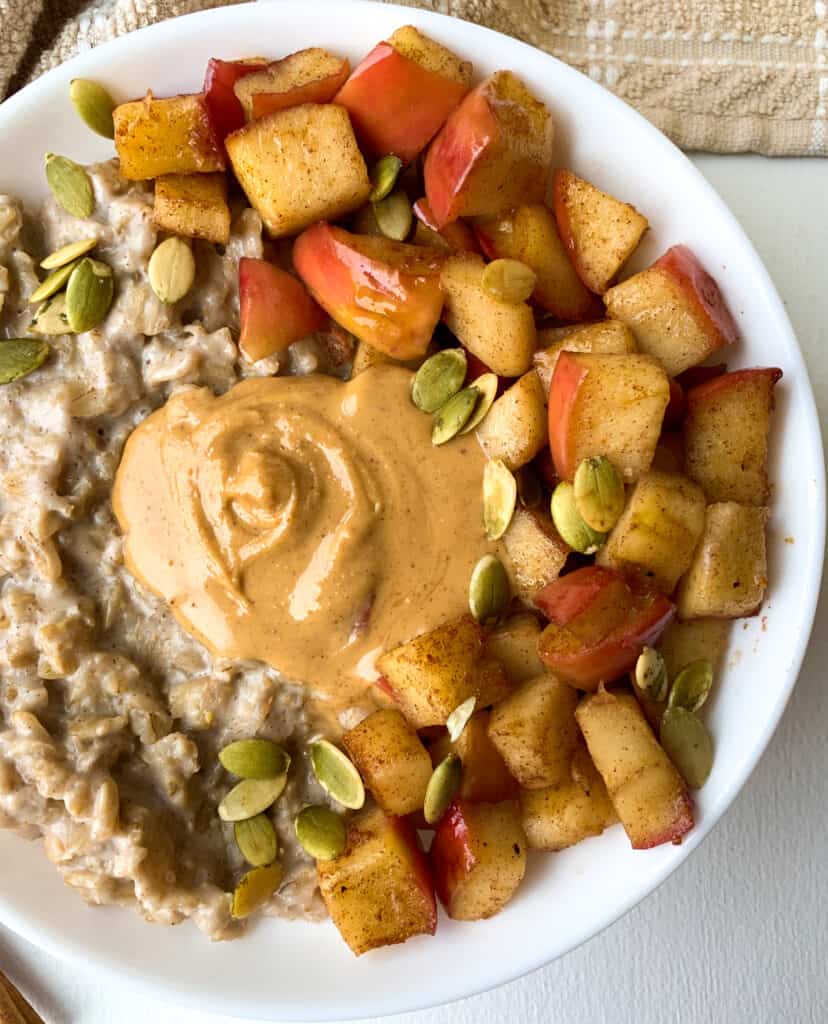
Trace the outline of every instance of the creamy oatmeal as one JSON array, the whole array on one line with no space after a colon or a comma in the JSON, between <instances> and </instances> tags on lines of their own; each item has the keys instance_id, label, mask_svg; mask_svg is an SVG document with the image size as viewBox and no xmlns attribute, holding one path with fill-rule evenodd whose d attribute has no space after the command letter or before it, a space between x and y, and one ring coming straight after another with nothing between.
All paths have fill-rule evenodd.
<instances>
[{"instance_id":1,"label":"creamy oatmeal","mask_svg":"<svg viewBox=\"0 0 828 1024\"><path fill-rule=\"evenodd\" d=\"M115 270L116 298L103 326L86 334L53 338L51 359L36 375L0 389L0 696L0 823L33 840L42 836L47 854L64 879L92 903L130 902L149 920L173 924L189 916L214 939L232 937L242 926L230 918L228 894L243 865L229 829L214 814L218 797L228 786L215 753L230 740L256 735L281 741L295 757L288 788L273 810L285 879L265 912L314 917L324 914L312 861L296 843L291 822L301 804L325 799L303 762L305 742L313 728L299 688L262 663L216 658L176 624L166 605L137 583L123 565L122 543L109 498L125 440L175 389L198 384L222 393L245 375L329 369L325 344L312 338L293 346L284 368L271 358L245 367L230 333L238 324L238 259L263 255L261 221L250 208L238 209L227 248L196 242L198 279L188 298L171 308L158 301L146 280L147 261L156 243L151 188L123 181L114 162L91 168L96 203L94 216L79 223L50 199L36 224L10 197L0 197L0 336L25 336L33 313L26 300L37 285L36 259L83 235L99 238L98 253Z\"/></svg>"}]
</instances>

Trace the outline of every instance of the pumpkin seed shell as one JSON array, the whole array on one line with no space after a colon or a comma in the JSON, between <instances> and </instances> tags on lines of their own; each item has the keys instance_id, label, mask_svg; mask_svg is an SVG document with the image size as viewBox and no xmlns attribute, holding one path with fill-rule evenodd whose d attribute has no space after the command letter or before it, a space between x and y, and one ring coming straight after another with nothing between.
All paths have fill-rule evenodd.
<instances>
[{"instance_id":1,"label":"pumpkin seed shell","mask_svg":"<svg viewBox=\"0 0 828 1024\"><path fill-rule=\"evenodd\" d=\"M66 315L72 333L81 333L95 329L105 318L111 305L114 292L114 283L112 271L106 264L85 256L73 269L68 281L66 293Z\"/></svg>"},{"instance_id":2,"label":"pumpkin seed shell","mask_svg":"<svg viewBox=\"0 0 828 1024\"><path fill-rule=\"evenodd\" d=\"M411 204L405 192L401 189L397 189L384 199L374 204L374 215L380 230L384 236L390 239L401 242L409 236L413 222L413 214Z\"/></svg>"},{"instance_id":3,"label":"pumpkin seed shell","mask_svg":"<svg viewBox=\"0 0 828 1024\"><path fill-rule=\"evenodd\" d=\"M439 409L462 388L467 369L467 359L465 351L461 348L451 348L438 352L426 360L417 371L412 384L412 401L417 408L427 413L434 413Z\"/></svg>"},{"instance_id":4,"label":"pumpkin seed shell","mask_svg":"<svg viewBox=\"0 0 828 1024\"><path fill-rule=\"evenodd\" d=\"M479 560L472 572L469 587L469 608L476 621L484 625L492 624L498 621L506 610L511 600L511 591L509 579L503 564L493 555L487 554Z\"/></svg>"},{"instance_id":5,"label":"pumpkin seed shell","mask_svg":"<svg viewBox=\"0 0 828 1024\"><path fill-rule=\"evenodd\" d=\"M473 386L478 390L480 394L471 416L461 431L461 435L471 432L485 419L495 400L499 381L497 375L493 373L483 373L473 381Z\"/></svg>"},{"instance_id":6,"label":"pumpkin seed shell","mask_svg":"<svg viewBox=\"0 0 828 1024\"><path fill-rule=\"evenodd\" d=\"M84 168L68 158L50 153L45 157L45 172L48 185L58 203L71 215L81 219L89 218L94 208L94 197L90 179Z\"/></svg>"},{"instance_id":7,"label":"pumpkin seed shell","mask_svg":"<svg viewBox=\"0 0 828 1024\"><path fill-rule=\"evenodd\" d=\"M73 79L70 84L70 98L77 113L88 127L93 131L106 138L114 139L114 132L113 111L115 107L115 102L105 88L98 83L87 79Z\"/></svg>"},{"instance_id":8,"label":"pumpkin seed shell","mask_svg":"<svg viewBox=\"0 0 828 1024\"><path fill-rule=\"evenodd\" d=\"M0 341L0 385L10 383L26 376L41 366L49 355L49 345L44 341L38 339L20 338Z\"/></svg>"},{"instance_id":9,"label":"pumpkin seed shell","mask_svg":"<svg viewBox=\"0 0 828 1024\"><path fill-rule=\"evenodd\" d=\"M582 518L576 506L573 485L563 480L556 487L552 495L550 509L554 524L562 539L575 551L585 554L593 554L606 542L606 534L593 530Z\"/></svg>"},{"instance_id":10,"label":"pumpkin seed shell","mask_svg":"<svg viewBox=\"0 0 828 1024\"><path fill-rule=\"evenodd\" d=\"M236 919L244 919L264 904L271 897L278 887L282 878L282 868L277 862L266 866L254 867L243 876L233 894L231 905L231 916Z\"/></svg>"},{"instance_id":11,"label":"pumpkin seed shell","mask_svg":"<svg viewBox=\"0 0 828 1024\"><path fill-rule=\"evenodd\" d=\"M470 386L460 391L447 401L435 415L432 432L432 444L437 445L444 444L459 434L468 421L472 414L480 393L476 387Z\"/></svg>"},{"instance_id":12,"label":"pumpkin seed shell","mask_svg":"<svg viewBox=\"0 0 828 1024\"><path fill-rule=\"evenodd\" d=\"M272 779L244 779L229 791L219 805L218 809L219 817L225 822L237 822L252 818L268 809L281 795L287 783L287 773Z\"/></svg>"},{"instance_id":13,"label":"pumpkin seed shell","mask_svg":"<svg viewBox=\"0 0 828 1024\"><path fill-rule=\"evenodd\" d=\"M668 701L668 708L683 708L691 712L697 712L704 704L711 690L713 681L713 669L711 663L705 659L700 659L690 663L681 670L675 678L672 685Z\"/></svg>"},{"instance_id":14,"label":"pumpkin seed shell","mask_svg":"<svg viewBox=\"0 0 828 1024\"><path fill-rule=\"evenodd\" d=\"M645 646L635 665L635 682L638 687L648 699L655 701L662 701L667 697L668 683L668 676L665 662L660 652L656 649Z\"/></svg>"},{"instance_id":15,"label":"pumpkin seed shell","mask_svg":"<svg viewBox=\"0 0 828 1024\"><path fill-rule=\"evenodd\" d=\"M459 705L451 712L446 721L446 727L452 742L456 742L460 737L470 719L474 713L477 697L473 696L468 698Z\"/></svg>"},{"instance_id":16,"label":"pumpkin seed shell","mask_svg":"<svg viewBox=\"0 0 828 1024\"><path fill-rule=\"evenodd\" d=\"M364 804L365 794L363 782L356 768L344 752L326 740L318 740L310 745L309 752L311 766L315 776L322 787L332 798L347 808L358 811Z\"/></svg>"},{"instance_id":17,"label":"pumpkin seed shell","mask_svg":"<svg viewBox=\"0 0 828 1024\"><path fill-rule=\"evenodd\" d=\"M370 174L372 189L369 198L372 203L378 203L383 200L391 193L395 186L402 167L402 160L394 154L388 154L379 159L372 168Z\"/></svg>"},{"instance_id":18,"label":"pumpkin seed shell","mask_svg":"<svg viewBox=\"0 0 828 1024\"><path fill-rule=\"evenodd\" d=\"M511 259L495 259L486 266L482 278L482 288L494 299L512 304L522 303L530 298L536 286L537 280L535 272L527 265L519 261Z\"/></svg>"},{"instance_id":19,"label":"pumpkin seed shell","mask_svg":"<svg viewBox=\"0 0 828 1024\"><path fill-rule=\"evenodd\" d=\"M254 867L269 865L276 859L278 852L278 844L275 830L271 821L265 814L259 814L251 818L236 822L234 826L234 837L239 850L244 858Z\"/></svg>"},{"instance_id":20,"label":"pumpkin seed shell","mask_svg":"<svg viewBox=\"0 0 828 1024\"><path fill-rule=\"evenodd\" d=\"M609 459L600 456L584 459L577 467L573 483L575 505L579 514L588 527L595 531L605 533L611 530L623 511L625 502L625 492L623 480L619 472Z\"/></svg>"},{"instance_id":21,"label":"pumpkin seed shell","mask_svg":"<svg viewBox=\"0 0 828 1024\"><path fill-rule=\"evenodd\" d=\"M488 461L484 469L483 482L483 523L486 537L490 540L496 540L503 536L511 523L517 500L517 484L514 476L502 460L497 459Z\"/></svg>"},{"instance_id":22,"label":"pumpkin seed shell","mask_svg":"<svg viewBox=\"0 0 828 1024\"><path fill-rule=\"evenodd\" d=\"M65 293L59 293L46 301L37 310L30 325L30 329L39 334L54 336L68 334L70 330L66 313L66 300Z\"/></svg>"},{"instance_id":23,"label":"pumpkin seed shell","mask_svg":"<svg viewBox=\"0 0 828 1024\"><path fill-rule=\"evenodd\" d=\"M327 861L335 859L344 851L346 844L346 829L342 818L328 807L318 805L305 807L295 818L295 831L298 841L306 852L317 860Z\"/></svg>"},{"instance_id":24,"label":"pumpkin seed shell","mask_svg":"<svg viewBox=\"0 0 828 1024\"><path fill-rule=\"evenodd\" d=\"M46 257L40 264L41 268L50 270L62 267L77 260L92 250L98 243L98 238L89 238L80 241L67 244Z\"/></svg>"},{"instance_id":25,"label":"pumpkin seed shell","mask_svg":"<svg viewBox=\"0 0 828 1024\"><path fill-rule=\"evenodd\" d=\"M713 750L711 738L704 724L696 714L682 707L673 707L666 710L662 717L660 729L660 741L666 753L689 787L693 789L701 788L709 776L713 760Z\"/></svg>"},{"instance_id":26,"label":"pumpkin seed shell","mask_svg":"<svg viewBox=\"0 0 828 1024\"><path fill-rule=\"evenodd\" d=\"M226 770L243 779L268 779L283 775L287 772L290 762L290 757L281 746L270 740L257 738L234 741L219 751L219 760Z\"/></svg>"},{"instance_id":27,"label":"pumpkin seed shell","mask_svg":"<svg viewBox=\"0 0 828 1024\"><path fill-rule=\"evenodd\" d=\"M29 304L39 304L50 298L62 289L66 284L75 268L79 265L81 259L77 259L60 267L46 277L29 297Z\"/></svg>"},{"instance_id":28,"label":"pumpkin seed shell","mask_svg":"<svg viewBox=\"0 0 828 1024\"><path fill-rule=\"evenodd\" d=\"M153 291L159 300L167 304L176 303L188 293L195 280L196 266L191 246L181 238L173 236L166 239L156 247L150 258L148 266L148 278Z\"/></svg>"},{"instance_id":29,"label":"pumpkin seed shell","mask_svg":"<svg viewBox=\"0 0 828 1024\"><path fill-rule=\"evenodd\" d=\"M450 753L434 770L429 780L426 791L423 810L426 822L431 825L437 824L443 816L451 803L460 786L462 779L462 763L460 757L454 753Z\"/></svg>"}]
</instances>

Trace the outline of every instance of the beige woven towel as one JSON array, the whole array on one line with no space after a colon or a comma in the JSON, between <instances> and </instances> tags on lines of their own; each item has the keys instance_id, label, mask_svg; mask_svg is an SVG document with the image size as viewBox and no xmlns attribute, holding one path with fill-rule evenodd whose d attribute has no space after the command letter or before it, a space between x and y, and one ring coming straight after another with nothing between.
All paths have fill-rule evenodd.
<instances>
[{"instance_id":1,"label":"beige woven towel","mask_svg":"<svg viewBox=\"0 0 828 1024\"><path fill-rule=\"evenodd\" d=\"M409 0L409 5L426 7L498 29L542 48L590 75L628 101L683 147L721 152L757 151L768 154L828 155L828 0ZM0 0L0 97L17 89L50 67L102 41L168 17L240 0Z\"/></svg>"}]
</instances>

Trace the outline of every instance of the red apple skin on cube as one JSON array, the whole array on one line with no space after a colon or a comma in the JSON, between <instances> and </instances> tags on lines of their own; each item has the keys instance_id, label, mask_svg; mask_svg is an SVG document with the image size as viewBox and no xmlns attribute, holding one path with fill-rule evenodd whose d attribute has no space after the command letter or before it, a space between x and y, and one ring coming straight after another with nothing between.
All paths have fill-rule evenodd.
<instances>
[{"instance_id":1,"label":"red apple skin on cube","mask_svg":"<svg viewBox=\"0 0 828 1024\"><path fill-rule=\"evenodd\" d=\"M572 465L568 450L568 431L565 425L570 422L572 411L577 400L579 387L589 371L575 359L568 358L568 353L564 351L558 358L549 391L548 400L549 449L557 475L564 479L571 480L577 467Z\"/></svg>"},{"instance_id":2,"label":"red apple skin on cube","mask_svg":"<svg viewBox=\"0 0 828 1024\"><path fill-rule=\"evenodd\" d=\"M407 164L417 156L437 132L467 91L467 87L461 83L433 72L400 53L387 41L376 46L356 68L334 98L334 102L348 110L360 146L368 157L375 159L387 154L394 154Z\"/></svg>"},{"instance_id":3,"label":"red apple skin on cube","mask_svg":"<svg viewBox=\"0 0 828 1024\"><path fill-rule=\"evenodd\" d=\"M586 566L555 580L536 595L534 603L550 622L538 641L538 654L553 673L577 688L590 691L596 690L601 682L610 682L632 669L644 646L652 646L672 619L675 612L675 605L664 595L633 587L617 572L596 566Z\"/></svg>"},{"instance_id":4,"label":"red apple skin on cube","mask_svg":"<svg viewBox=\"0 0 828 1024\"><path fill-rule=\"evenodd\" d=\"M653 265L670 275L680 283L690 301L707 324L708 333L711 339L711 350L735 342L739 336L738 329L715 280L704 268L692 251L685 244L670 247Z\"/></svg>"},{"instance_id":5,"label":"red apple skin on cube","mask_svg":"<svg viewBox=\"0 0 828 1024\"><path fill-rule=\"evenodd\" d=\"M343 327L365 343L398 360L415 359L425 354L442 309L443 299L439 278L443 257L437 250L394 242L387 239L354 234L319 221L307 229L295 241L293 255L296 270L318 303Z\"/></svg>"},{"instance_id":6,"label":"red apple skin on cube","mask_svg":"<svg viewBox=\"0 0 828 1024\"><path fill-rule=\"evenodd\" d=\"M252 362L285 350L295 342L320 329L328 322L328 317L308 293L302 282L289 273L264 260L243 257L239 262L239 292L241 325L239 347L244 356Z\"/></svg>"},{"instance_id":7,"label":"red apple skin on cube","mask_svg":"<svg viewBox=\"0 0 828 1024\"><path fill-rule=\"evenodd\" d=\"M234 62L214 59L208 61L203 88L207 109L216 136L223 142L226 136L243 127L245 123L244 110L234 91L234 84L241 78L260 70L263 62Z\"/></svg>"},{"instance_id":8,"label":"red apple skin on cube","mask_svg":"<svg viewBox=\"0 0 828 1024\"><path fill-rule=\"evenodd\" d=\"M332 102L337 93L347 78L350 70L348 59L343 59L340 69L333 74L283 92L259 93L251 97L253 118L257 119L279 110L307 103L317 103L322 104Z\"/></svg>"}]
</instances>

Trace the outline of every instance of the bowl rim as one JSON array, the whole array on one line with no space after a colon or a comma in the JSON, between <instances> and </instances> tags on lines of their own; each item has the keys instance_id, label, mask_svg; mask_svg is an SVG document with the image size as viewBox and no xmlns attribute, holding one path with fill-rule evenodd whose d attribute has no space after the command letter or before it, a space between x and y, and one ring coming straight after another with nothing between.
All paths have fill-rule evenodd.
<instances>
[{"instance_id":1,"label":"bowl rim","mask_svg":"<svg viewBox=\"0 0 828 1024\"><path fill-rule=\"evenodd\" d=\"M752 750L734 769L720 797L719 806L708 814L703 829L696 825L674 858L664 863L626 900L613 906L598 928L575 930L564 956L609 927L657 889L713 831L753 772L777 728L797 680L808 647L819 596L825 550L825 467L821 433L812 386L800 347L784 305L762 261L741 225L710 183L680 149L632 107L581 72L537 48L492 29L466 21L472 50L479 40L480 49L496 47L500 41L556 64L558 74L579 79L578 86L599 93L609 112L634 120L651 138L666 161L680 164L694 179L707 200L738 239L745 253L750 255L753 285L787 331L798 370L797 400L807 435L814 449L815 472L810 503L820 513L813 525L811 548L817 555L804 583L803 615L796 632L787 680L769 709L768 723ZM194 29L205 22L236 21L261 4L274 4L274 19L299 6L331 11L331 16L344 21L348 7L372 7L398 15L401 24L431 25L438 35L441 26L463 20L433 11L371 0L261 0L181 15L138 30L94 47L94 60L129 54L137 37L156 39L161 47L186 23ZM318 1006L312 1013L292 1009L277 1018L284 1021L355 1020L381 1013L388 1016L427 1009L479 994L538 970L558 957L542 953L527 955L519 969L494 970L487 982L451 996L427 995L421 990L405 992L405 1003L391 1009L366 1007L357 1015L344 1018ZM254 1018L262 1007L233 1005L210 993L199 1003L189 989L171 988L128 963L110 957L93 961L95 968L117 982L125 980L151 997L209 1012ZM0 922L29 942L64 961L89 968L88 956L80 943L62 940L57 928L47 929L8 902L0 889ZM85 52L49 71L0 105L0 124L23 108L37 104L40 91L91 59Z\"/></svg>"}]
</instances>

